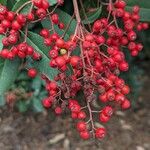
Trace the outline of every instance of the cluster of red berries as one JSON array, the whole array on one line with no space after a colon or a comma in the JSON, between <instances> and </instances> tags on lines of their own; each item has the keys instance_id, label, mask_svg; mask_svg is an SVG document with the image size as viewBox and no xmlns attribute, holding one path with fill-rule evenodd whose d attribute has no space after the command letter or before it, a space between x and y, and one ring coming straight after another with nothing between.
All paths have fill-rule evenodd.
<instances>
[{"instance_id":1,"label":"cluster of red berries","mask_svg":"<svg viewBox=\"0 0 150 150\"><path fill-rule=\"evenodd\" d=\"M54 80L50 80L42 73L42 79L46 81L45 88L48 94L48 95L42 102L44 107L48 109L50 108L54 108L56 114L59 115L63 113L67 107L70 110L72 119L78 120L77 121L76 127L79 132L82 139L88 139L92 137L99 139L104 138L107 133L105 128L96 125L94 119L97 118L101 124L108 122L118 106L123 109L127 109L131 106L130 102L126 96L130 93L130 89L128 85L126 85L124 80L119 77L120 72L128 71L129 65L125 58L124 47L128 49L133 57L138 55L138 54L143 48L142 44L136 42L137 38L137 31L145 30L149 27L147 23L140 23L139 8L138 6L134 6L131 13L125 11L126 2L122 0L118 0L114 3L109 2L107 5L108 17L97 20L94 23L91 31L84 30L84 28L81 24L81 20L79 14L77 14L79 11L76 5L77 1L73 0L77 23L75 33L66 40L63 36L59 35L55 30L55 26L59 26L59 29L64 30L64 23L60 22L59 15L55 13L50 13L48 9L50 5L47 0L32 0L33 10L26 15L10 12L7 10L5 6L0 5L0 34L6 35L2 41L4 48L0 53L0 57L13 60L16 57L23 59L28 56L40 61L41 55L25 42L27 41L19 43L20 34L19 30L28 23L33 21L42 20L47 17L50 19L53 28L49 30L45 28L41 30L40 34L43 38L43 43L50 48L48 55L51 59L48 66L57 69L59 73L54 78ZM36 69L32 68L28 70L28 76L34 78L37 74ZM105 104L97 110L94 106L95 102ZM77 97L80 92L84 96L81 101ZM58 0L58 5L62 5L64 0ZM79 56L75 55L76 50L80 50ZM6 49L11 46L11 49Z\"/></svg>"}]
</instances>

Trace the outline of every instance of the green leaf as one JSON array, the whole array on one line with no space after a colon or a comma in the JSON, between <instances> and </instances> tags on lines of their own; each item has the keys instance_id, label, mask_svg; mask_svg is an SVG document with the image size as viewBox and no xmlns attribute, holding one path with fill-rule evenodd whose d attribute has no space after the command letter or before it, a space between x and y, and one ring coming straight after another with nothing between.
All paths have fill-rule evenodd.
<instances>
[{"instance_id":1,"label":"green leaf","mask_svg":"<svg viewBox=\"0 0 150 150\"><path fill-rule=\"evenodd\" d=\"M29 103L26 101L21 100L17 102L16 106L18 107L19 111L19 112L23 113L27 111L29 106Z\"/></svg>"},{"instance_id":2,"label":"green leaf","mask_svg":"<svg viewBox=\"0 0 150 150\"><path fill-rule=\"evenodd\" d=\"M55 9L57 10L55 12L59 15L59 19L67 26L67 25L71 19L71 16L63 11L59 9ZM72 19L71 23L69 27L65 36L65 39L68 39L70 35L74 34L74 33L77 23L75 19ZM47 28L50 29L51 27L51 23L49 19L48 18L46 19L41 22L43 27L43 28ZM64 33L63 31L59 29L57 25L54 25L54 27L57 32L60 36ZM65 29L64 30L65 32Z\"/></svg>"},{"instance_id":3,"label":"green leaf","mask_svg":"<svg viewBox=\"0 0 150 150\"><path fill-rule=\"evenodd\" d=\"M140 21L141 21L145 22L143 21L147 22L150 21L150 9L146 8L140 8ZM132 11L132 8L134 7L127 6L126 9L128 11Z\"/></svg>"},{"instance_id":4,"label":"green leaf","mask_svg":"<svg viewBox=\"0 0 150 150\"><path fill-rule=\"evenodd\" d=\"M4 59L0 58L0 74L1 74L3 67L4 63ZM0 35L0 52L3 48L2 40L3 36L4 35Z\"/></svg>"},{"instance_id":5,"label":"green leaf","mask_svg":"<svg viewBox=\"0 0 150 150\"><path fill-rule=\"evenodd\" d=\"M0 95L0 106L4 106L5 104L5 99L4 95Z\"/></svg>"},{"instance_id":6,"label":"green leaf","mask_svg":"<svg viewBox=\"0 0 150 150\"><path fill-rule=\"evenodd\" d=\"M20 65L20 60L18 59L16 59L12 61L10 60L5 60L4 63L3 67L1 68L0 81L0 95L2 95L6 92L4 91L7 91L11 85L15 80L17 76L19 71L18 69Z\"/></svg>"},{"instance_id":7,"label":"green leaf","mask_svg":"<svg viewBox=\"0 0 150 150\"><path fill-rule=\"evenodd\" d=\"M2 40L4 36L2 35L0 35L0 51L1 51L3 47Z\"/></svg>"},{"instance_id":8,"label":"green leaf","mask_svg":"<svg viewBox=\"0 0 150 150\"><path fill-rule=\"evenodd\" d=\"M9 4L7 1L7 7L9 10L13 10L11 9L13 8L15 3L16 3L16 0L9 0Z\"/></svg>"},{"instance_id":9,"label":"green leaf","mask_svg":"<svg viewBox=\"0 0 150 150\"><path fill-rule=\"evenodd\" d=\"M133 6L137 5L141 7L139 8L150 8L150 1L148 0L125 0L127 4L127 6Z\"/></svg>"},{"instance_id":10,"label":"green leaf","mask_svg":"<svg viewBox=\"0 0 150 150\"><path fill-rule=\"evenodd\" d=\"M48 0L51 6L55 5L57 2L57 0Z\"/></svg>"},{"instance_id":11,"label":"green leaf","mask_svg":"<svg viewBox=\"0 0 150 150\"><path fill-rule=\"evenodd\" d=\"M21 62L17 59L13 61L7 60L3 60L5 59L0 58L0 104L1 106L5 104L4 95L5 91L9 89L9 88L16 78L17 76L18 70L20 63ZM1 34L0 39L0 51L3 47L3 45L1 41L3 37Z\"/></svg>"},{"instance_id":12,"label":"green leaf","mask_svg":"<svg viewBox=\"0 0 150 150\"><path fill-rule=\"evenodd\" d=\"M48 56L48 52L49 48L44 45L43 42L43 38L39 35L35 33L31 32L28 32L27 44L28 43L30 45L38 52L42 55L42 60L38 61L34 62L36 61L33 62L35 67L40 73L44 74L48 77L50 78L48 79L53 79L56 74L57 76L58 71L57 70L52 68L49 66L50 58ZM23 32L21 33L23 37L25 36Z\"/></svg>"},{"instance_id":13,"label":"green leaf","mask_svg":"<svg viewBox=\"0 0 150 150\"><path fill-rule=\"evenodd\" d=\"M140 8L140 21L150 21L150 14L149 16L150 12L150 1L148 0L126 0L127 5L126 10L131 11L133 7L133 6L138 5Z\"/></svg>"},{"instance_id":14,"label":"green leaf","mask_svg":"<svg viewBox=\"0 0 150 150\"><path fill-rule=\"evenodd\" d=\"M0 4L5 5L6 7L7 3L7 0L0 0Z\"/></svg>"},{"instance_id":15,"label":"green leaf","mask_svg":"<svg viewBox=\"0 0 150 150\"><path fill-rule=\"evenodd\" d=\"M59 9L56 9L56 13L58 14L61 21L62 21L66 26L71 19L71 16L63 11ZM74 19L72 19L72 21L69 28L68 27L67 34L69 35L74 34L75 29L77 24L77 21Z\"/></svg>"},{"instance_id":16,"label":"green leaf","mask_svg":"<svg viewBox=\"0 0 150 150\"><path fill-rule=\"evenodd\" d=\"M85 18L82 22L85 24L93 23L94 21L98 19L102 11L102 7L98 8L97 7L96 11L93 12L89 14L87 14L88 20L86 19Z\"/></svg>"},{"instance_id":17,"label":"green leaf","mask_svg":"<svg viewBox=\"0 0 150 150\"><path fill-rule=\"evenodd\" d=\"M36 98L35 98L32 100L33 108L36 112L42 112L44 109L42 104L40 100Z\"/></svg>"},{"instance_id":18,"label":"green leaf","mask_svg":"<svg viewBox=\"0 0 150 150\"><path fill-rule=\"evenodd\" d=\"M19 0L19 1L15 3L14 8L13 6L12 11L16 12L23 4L29 1L30 0ZM27 4L26 6L21 9L20 13L25 14L27 14L31 6L31 2L30 4Z\"/></svg>"}]
</instances>

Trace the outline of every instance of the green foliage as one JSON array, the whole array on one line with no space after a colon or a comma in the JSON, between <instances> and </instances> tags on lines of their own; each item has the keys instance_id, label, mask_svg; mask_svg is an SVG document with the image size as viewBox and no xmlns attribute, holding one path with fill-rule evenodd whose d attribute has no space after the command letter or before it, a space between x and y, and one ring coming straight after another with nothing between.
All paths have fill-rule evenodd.
<instances>
[{"instance_id":1,"label":"green foliage","mask_svg":"<svg viewBox=\"0 0 150 150\"><path fill-rule=\"evenodd\" d=\"M57 70L49 67L50 58L48 57L48 53L47 53L49 49L43 44L43 40L41 36L35 33L31 32L29 32L28 35L27 39L27 43L30 45L38 52L42 55L42 59L41 61L33 62L34 63L33 65L39 72L44 74L48 76L46 77L49 77L49 79L53 79L54 77L58 72L56 71ZM24 33L22 33L23 38L24 37Z\"/></svg>"},{"instance_id":2,"label":"green foliage","mask_svg":"<svg viewBox=\"0 0 150 150\"><path fill-rule=\"evenodd\" d=\"M0 0L0 4L6 5L7 4L7 0Z\"/></svg>"},{"instance_id":3,"label":"green foliage","mask_svg":"<svg viewBox=\"0 0 150 150\"><path fill-rule=\"evenodd\" d=\"M131 11L133 6L136 5L140 6L140 18L141 16L140 20L143 21L150 21L150 14L149 16L150 12L150 1L146 0L140 0L142 1L136 0L126 0L127 4L127 5L126 9L130 11Z\"/></svg>"},{"instance_id":4,"label":"green foliage","mask_svg":"<svg viewBox=\"0 0 150 150\"><path fill-rule=\"evenodd\" d=\"M88 19L84 19L82 22L85 24L93 23L94 21L98 19L102 11L102 6L101 6L94 11L94 12L86 14Z\"/></svg>"}]
</instances>

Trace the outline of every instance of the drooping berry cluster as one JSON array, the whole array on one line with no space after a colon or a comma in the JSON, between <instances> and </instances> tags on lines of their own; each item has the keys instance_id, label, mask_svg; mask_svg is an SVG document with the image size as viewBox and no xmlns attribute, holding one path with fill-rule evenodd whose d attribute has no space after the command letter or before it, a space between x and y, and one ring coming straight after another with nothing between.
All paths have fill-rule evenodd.
<instances>
[{"instance_id":1,"label":"drooping berry cluster","mask_svg":"<svg viewBox=\"0 0 150 150\"><path fill-rule=\"evenodd\" d=\"M31 9L27 15L19 14L20 8L16 13L8 11L5 6L0 5L0 34L4 35L2 42L5 48L0 53L0 57L11 60L17 57L23 59L30 56L34 60L42 60L41 56L34 48L27 44L28 28L28 24L35 23L49 17L52 27L50 30L45 28L41 30L40 34L43 38L43 43L50 49L48 54L51 59L50 60L49 67L54 68L59 72L54 78L54 80L50 80L46 75L42 73L42 79L45 80L45 88L48 94L48 96L42 100L44 108L54 108L56 114L59 115L63 113L67 107L70 110L72 119L77 121L76 127L80 134L80 137L84 139L88 139L92 137L99 139L104 138L107 133L102 124L109 121L117 108L127 109L131 106L130 102L126 96L130 93L130 89L123 79L119 77L120 72L128 71L129 65L125 57L124 51L128 49L132 56L137 56L139 52L143 49L143 45L137 42L137 35L136 31L140 31L149 27L147 23L140 23L139 8L138 6L134 6L132 12L127 12L125 9L126 3L122 0L118 0L114 3L110 2L106 4L108 16L97 20L94 23L91 31L88 31L82 26L77 1L73 0L75 15L77 22L76 28L74 34L72 35L66 40L65 36L66 30L63 35L59 35L55 30L55 26L59 27L60 30L65 30L65 26L61 21L58 14L55 13L55 9L49 12L50 3L46 0L33 0L26 3L27 4L31 3L32 5ZM37 74L37 70L31 67L28 71L28 76L34 78ZM26 34L24 40L25 41L20 41L20 31L24 26ZM62 0L58 0L58 4L55 6L64 4ZM95 124L96 118L100 122L101 126ZM95 103L100 104L99 108L94 107ZM79 94L83 98L77 98Z\"/></svg>"}]
</instances>

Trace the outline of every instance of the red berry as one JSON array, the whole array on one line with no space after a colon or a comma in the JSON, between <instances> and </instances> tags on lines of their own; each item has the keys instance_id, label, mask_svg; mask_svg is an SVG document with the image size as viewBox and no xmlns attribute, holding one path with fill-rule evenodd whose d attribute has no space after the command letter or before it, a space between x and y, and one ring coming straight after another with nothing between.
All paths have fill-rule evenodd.
<instances>
[{"instance_id":1,"label":"red berry","mask_svg":"<svg viewBox=\"0 0 150 150\"><path fill-rule=\"evenodd\" d=\"M99 100L105 103L106 102L108 101L106 92L105 94L99 95Z\"/></svg>"},{"instance_id":2,"label":"red berry","mask_svg":"<svg viewBox=\"0 0 150 150\"><path fill-rule=\"evenodd\" d=\"M58 14L53 14L51 17L52 21L54 24L58 24L59 22L59 18Z\"/></svg>"},{"instance_id":3,"label":"red berry","mask_svg":"<svg viewBox=\"0 0 150 150\"><path fill-rule=\"evenodd\" d=\"M50 108L52 104L50 100L48 99L50 98L46 98L42 100L42 103L45 108Z\"/></svg>"},{"instance_id":4,"label":"red berry","mask_svg":"<svg viewBox=\"0 0 150 150\"><path fill-rule=\"evenodd\" d=\"M20 30L21 28L21 26L16 20L12 22L12 29L16 30Z\"/></svg>"},{"instance_id":5,"label":"red berry","mask_svg":"<svg viewBox=\"0 0 150 150\"><path fill-rule=\"evenodd\" d=\"M128 63L124 61L125 62L121 62L119 65L119 69L122 71L128 71L129 67Z\"/></svg>"},{"instance_id":6,"label":"red berry","mask_svg":"<svg viewBox=\"0 0 150 150\"><path fill-rule=\"evenodd\" d=\"M65 65L66 63L65 59L63 58L65 57L60 56L55 59L55 60L58 67L61 67Z\"/></svg>"},{"instance_id":7,"label":"red berry","mask_svg":"<svg viewBox=\"0 0 150 150\"><path fill-rule=\"evenodd\" d=\"M87 129L86 123L82 121L83 122L78 122L77 125L77 129L79 132L84 131Z\"/></svg>"},{"instance_id":8,"label":"red berry","mask_svg":"<svg viewBox=\"0 0 150 150\"><path fill-rule=\"evenodd\" d=\"M62 108L60 107L56 107L55 109L55 113L58 115L62 114Z\"/></svg>"},{"instance_id":9,"label":"red berry","mask_svg":"<svg viewBox=\"0 0 150 150\"><path fill-rule=\"evenodd\" d=\"M36 11L36 15L41 19L44 19L46 16L46 10L42 8L41 8Z\"/></svg>"},{"instance_id":10,"label":"red berry","mask_svg":"<svg viewBox=\"0 0 150 150\"><path fill-rule=\"evenodd\" d=\"M78 119L85 119L86 117L86 113L83 111L82 111L78 113Z\"/></svg>"},{"instance_id":11,"label":"red berry","mask_svg":"<svg viewBox=\"0 0 150 150\"><path fill-rule=\"evenodd\" d=\"M50 34L48 29L42 29L40 33L40 35L44 37L44 38L48 38Z\"/></svg>"},{"instance_id":12,"label":"red berry","mask_svg":"<svg viewBox=\"0 0 150 150\"><path fill-rule=\"evenodd\" d=\"M97 130L96 128L95 134L96 138L101 139L103 139L106 135L106 129L104 128L98 128Z\"/></svg>"},{"instance_id":13,"label":"red berry","mask_svg":"<svg viewBox=\"0 0 150 150\"><path fill-rule=\"evenodd\" d=\"M32 78L35 78L37 74L37 70L33 68L32 68L28 70L28 76Z\"/></svg>"},{"instance_id":14,"label":"red berry","mask_svg":"<svg viewBox=\"0 0 150 150\"><path fill-rule=\"evenodd\" d=\"M72 56L70 59L70 63L72 66L73 67L77 67L77 65L78 65L80 61L80 57L76 56Z\"/></svg>"},{"instance_id":15,"label":"red berry","mask_svg":"<svg viewBox=\"0 0 150 150\"><path fill-rule=\"evenodd\" d=\"M56 46L60 47L58 48L63 48L63 47L65 43L63 39L57 39L56 44Z\"/></svg>"},{"instance_id":16,"label":"red berry","mask_svg":"<svg viewBox=\"0 0 150 150\"><path fill-rule=\"evenodd\" d=\"M111 115L112 117L113 112L113 108L110 106L106 106L102 111L103 114L110 117Z\"/></svg>"},{"instance_id":17,"label":"red berry","mask_svg":"<svg viewBox=\"0 0 150 150\"><path fill-rule=\"evenodd\" d=\"M131 104L129 100L127 100L127 99L123 101L121 105L122 109L126 109L130 108Z\"/></svg>"},{"instance_id":18,"label":"red berry","mask_svg":"<svg viewBox=\"0 0 150 150\"><path fill-rule=\"evenodd\" d=\"M110 119L110 117L105 115L104 113L100 113L99 120L104 123L108 122Z\"/></svg>"},{"instance_id":19,"label":"red berry","mask_svg":"<svg viewBox=\"0 0 150 150\"><path fill-rule=\"evenodd\" d=\"M90 137L90 133L87 131L84 131L80 132L80 137L85 140L88 140Z\"/></svg>"}]
</instances>

